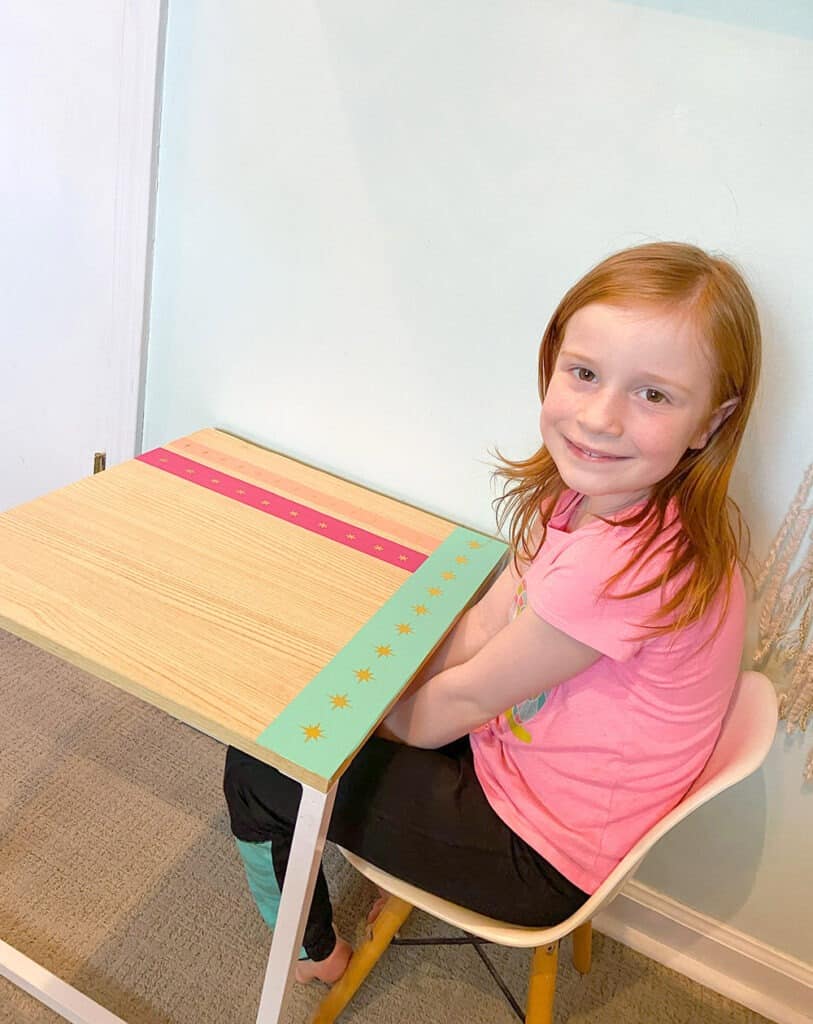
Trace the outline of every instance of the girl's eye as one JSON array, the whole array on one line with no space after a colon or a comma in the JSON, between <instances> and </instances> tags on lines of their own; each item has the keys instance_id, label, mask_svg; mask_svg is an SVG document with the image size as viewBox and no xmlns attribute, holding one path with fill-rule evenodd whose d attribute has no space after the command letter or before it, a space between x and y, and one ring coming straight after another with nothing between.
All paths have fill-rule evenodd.
<instances>
[{"instance_id":1,"label":"girl's eye","mask_svg":"<svg viewBox=\"0 0 813 1024\"><path fill-rule=\"evenodd\" d=\"M668 401L667 396L655 388L646 388L644 391L646 401L651 404L661 404Z\"/></svg>"},{"instance_id":2,"label":"girl's eye","mask_svg":"<svg viewBox=\"0 0 813 1024\"><path fill-rule=\"evenodd\" d=\"M584 367L576 367L574 372L577 379L582 382L592 382L595 378L595 372Z\"/></svg>"}]
</instances>

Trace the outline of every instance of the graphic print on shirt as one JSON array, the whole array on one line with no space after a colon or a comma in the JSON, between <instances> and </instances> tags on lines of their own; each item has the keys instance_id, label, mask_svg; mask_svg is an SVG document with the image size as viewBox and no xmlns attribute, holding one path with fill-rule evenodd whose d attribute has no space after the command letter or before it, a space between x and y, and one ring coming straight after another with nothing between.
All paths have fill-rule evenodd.
<instances>
[{"instance_id":1,"label":"graphic print on shirt","mask_svg":"<svg viewBox=\"0 0 813 1024\"><path fill-rule=\"evenodd\" d=\"M547 695L544 691L535 698L527 699L505 711L504 714L506 722L511 731L521 742L530 743L532 739L531 735L523 726L537 714L544 704ZM525 583L523 578L517 587L513 601L510 619L512 621L526 609L528 601Z\"/></svg>"}]
</instances>

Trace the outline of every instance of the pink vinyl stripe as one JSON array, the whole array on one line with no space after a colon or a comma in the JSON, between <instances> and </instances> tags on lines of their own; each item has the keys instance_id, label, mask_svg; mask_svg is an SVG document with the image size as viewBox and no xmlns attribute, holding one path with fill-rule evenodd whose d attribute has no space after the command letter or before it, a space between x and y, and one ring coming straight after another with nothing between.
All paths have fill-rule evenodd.
<instances>
[{"instance_id":1,"label":"pink vinyl stripe","mask_svg":"<svg viewBox=\"0 0 813 1024\"><path fill-rule=\"evenodd\" d=\"M137 460L230 498L256 509L410 572L414 571L427 559L427 555L297 502L162 448L158 448L137 456Z\"/></svg>"},{"instance_id":2,"label":"pink vinyl stripe","mask_svg":"<svg viewBox=\"0 0 813 1024\"><path fill-rule=\"evenodd\" d=\"M329 507L334 514L352 519L362 519L374 529L379 529L386 533L395 534L416 547L430 552L439 546L440 540L419 530L391 520L366 508L361 508L351 502L323 492L242 458L188 439L183 439L173 443L173 450L180 449L187 456L208 458L216 462L218 466L238 472L249 472L254 479L273 488L277 488L306 502Z\"/></svg>"}]
</instances>

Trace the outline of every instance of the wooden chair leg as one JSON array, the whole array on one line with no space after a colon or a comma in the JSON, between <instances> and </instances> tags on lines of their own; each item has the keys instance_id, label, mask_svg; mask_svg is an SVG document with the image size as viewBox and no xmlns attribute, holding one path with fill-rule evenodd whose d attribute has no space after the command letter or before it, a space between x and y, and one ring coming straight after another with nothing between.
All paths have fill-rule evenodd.
<instances>
[{"instance_id":1,"label":"wooden chair leg","mask_svg":"<svg viewBox=\"0 0 813 1024\"><path fill-rule=\"evenodd\" d=\"M558 949L559 945L558 941L551 944L535 949L532 962L526 1010L525 1024L553 1024L553 1010L558 962Z\"/></svg>"},{"instance_id":2,"label":"wooden chair leg","mask_svg":"<svg viewBox=\"0 0 813 1024\"><path fill-rule=\"evenodd\" d=\"M591 966L592 942L592 924L589 919L572 932L573 946L573 964L577 971L582 974L589 973Z\"/></svg>"},{"instance_id":3,"label":"wooden chair leg","mask_svg":"<svg viewBox=\"0 0 813 1024\"><path fill-rule=\"evenodd\" d=\"M317 1008L311 1020L312 1024L332 1024L343 1010L387 948L413 909L411 905L397 897L390 896L368 932L368 937L354 953L342 978L334 984Z\"/></svg>"}]
</instances>

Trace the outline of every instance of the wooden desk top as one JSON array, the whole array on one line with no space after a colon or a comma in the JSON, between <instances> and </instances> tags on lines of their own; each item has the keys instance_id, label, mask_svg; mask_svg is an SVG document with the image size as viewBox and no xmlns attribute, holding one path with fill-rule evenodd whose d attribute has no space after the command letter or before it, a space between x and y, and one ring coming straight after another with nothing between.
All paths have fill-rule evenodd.
<instances>
[{"instance_id":1,"label":"wooden desk top","mask_svg":"<svg viewBox=\"0 0 813 1024\"><path fill-rule=\"evenodd\" d=\"M143 699L224 742L230 743L325 792L468 604L494 576L507 548L499 541L217 430L203 430L0 515L0 626Z\"/></svg>"}]
</instances>

